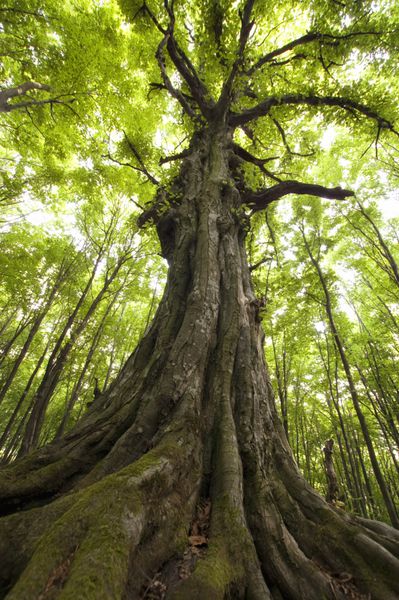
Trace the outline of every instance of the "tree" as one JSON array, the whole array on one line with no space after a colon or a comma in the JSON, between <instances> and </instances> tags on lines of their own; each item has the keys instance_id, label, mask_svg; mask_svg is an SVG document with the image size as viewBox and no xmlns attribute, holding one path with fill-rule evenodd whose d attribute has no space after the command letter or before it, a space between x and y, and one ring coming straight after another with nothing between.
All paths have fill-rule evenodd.
<instances>
[{"instance_id":1,"label":"tree","mask_svg":"<svg viewBox=\"0 0 399 600\"><path fill-rule=\"evenodd\" d=\"M346 88L331 72L349 65L355 49L365 55L371 73L384 58L392 69L390 43L397 10L389 15L375 3L343 5L329 2L289 5L298 15L298 36L276 47L270 6L250 0L235 5L211 0L186 5L165 0L165 4L122 2L126 15L137 27L144 45L157 43L156 56L162 80L152 87L166 93L180 105L184 127L192 139L184 150L164 160L182 162L161 185L139 219L140 227L155 223L164 258L169 262L167 284L155 317L119 375L96 400L77 425L61 439L30 454L1 471L0 487L4 517L0 520L3 593L9 600L41 598L140 598L151 589L172 598L323 598L368 597L393 600L399 593L399 533L387 525L355 517L327 503L304 481L295 463L276 409L265 365L260 312L263 303L253 292L244 241L252 218L285 195L311 195L339 201L354 195L349 189L283 177L287 164L306 163L306 140L292 151L288 134L299 136L304 119L323 114L326 121L344 120L361 141L374 128L376 146L396 135L393 124L395 112L387 97L378 102L379 89L365 89L357 83ZM274 134L278 135L285 156L259 158L255 153ZM151 175L136 145L126 136L136 170ZM266 26L270 33L265 52L261 44ZM274 159L277 165L272 173L266 165Z\"/></svg>"},{"instance_id":2,"label":"tree","mask_svg":"<svg viewBox=\"0 0 399 600\"><path fill-rule=\"evenodd\" d=\"M319 260L320 252L320 246L318 249L319 256L315 255L306 236L302 223L300 227L304 243L310 259L317 272L324 295L325 299L325 309L327 318L334 342L338 351L346 377L351 397L362 431L368 450L375 475L377 480L392 523L394 527L399 528L399 522L395 507L391 498L381 471L378 462L374 447L361 406L353 375L351 371L350 363L346 354L341 334L338 330L334 316L332 307L331 296L325 276L321 269ZM320 230L318 234L320 237Z\"/></svg>"}]
</instances>

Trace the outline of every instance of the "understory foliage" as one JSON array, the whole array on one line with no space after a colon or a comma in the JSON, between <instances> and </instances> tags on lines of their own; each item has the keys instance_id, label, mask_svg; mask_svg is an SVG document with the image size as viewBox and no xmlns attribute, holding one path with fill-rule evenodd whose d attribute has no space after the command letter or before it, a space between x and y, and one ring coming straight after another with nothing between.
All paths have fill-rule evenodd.
<instances>
[{"instance_id":1,"label":"understory foliage","mask_svg":"<svg viewBox=\"0 0 399 600\"><path fill-rule=\"evenodd\" d=\"M398 6L396 2L219 0L171 1L17 0L0 7L0 461L2 597L18 600L84 598L359 598L394 599L399 592L398 537L399 520L399 201L397 193L399 128ZM326 440L330 440L337 485L332 494L326 461Z\"/></svg>"},{"instance_id":2,"label":"understory foliage","mask_svg":"<svg viewBox=\"0 0 399 600\"><path fill-rule=\"evenodd\" d=\"M314 201L280 207L269 214L264 224L265 248L253 250L252 263L268 258L254 273L256 287L266 300L262 312L266 333L266 354L281 415L298 464L309 482L322 493L326 492L326 478L321 449L324 441L331 438L335 441L334 454L339 486L339 499L347 508L365 516L389 520L373 470L364 437L351 397L346 375L335 344L325 307L326 300L318 272L311 260L303 238L308 242L312 255L317 258L329 292L334 320L344 343L365 418L379 463L394 503L398 505L398 463L397 459L398 435L397 427L398 405L398 283L376 232L382 236L383 243L396 257L398 219L390 216L390 210L384 211L383 201L388 199L381 190L381 208L386 216L385 220L375 204L355 200L346 206L321 206ZM395 211L395 203L390 203L391 211Z\"/></svg>"}]
</instances>

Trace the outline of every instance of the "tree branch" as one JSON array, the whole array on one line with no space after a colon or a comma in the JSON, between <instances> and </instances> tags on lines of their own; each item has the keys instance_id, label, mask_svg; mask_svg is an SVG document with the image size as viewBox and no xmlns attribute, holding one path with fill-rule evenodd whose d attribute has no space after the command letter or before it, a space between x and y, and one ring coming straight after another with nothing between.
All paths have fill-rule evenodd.
<instances>
[{"instance_id":1,"label":"tree branch","mask_svg":"<svg viewBox=\"0 0 399 600\"><path fill-rule=\"evenodd\" d=\"M247 75L251 75L257 70L261 68L265 63L272 61L276 57L289 51L300 45L312 42L319 38L320 34L316 32L312 32L302 36L267 54L261 58L255 63L246 71Z\"/></svg>"},{"instance_id":2,"label":"tree branch","mask_svg":"<svg viewBox=\"0 0 399 600\"><path fill-rule=\"evenodd\" d=\"M170 19L168 30L169 35L166 46L170 57L180 74L186 82L202 113L205 117L209 117L211 107L215 102L208 103L205 98L208 94L205 86L198 76L196 69L188 57L179 45L175 37L174 32L175 17L174 12L173 1L164 0L164 4Z\"/></svg>"},{"instance_id":3,"label":"tree branch","mask_svg":"<svg viewBox=\"0 0 399 600\"><path fill-rule=\"evenodd\" d=\"M121 166L125 166L130 168L145 175L151 183L157 186L159 185L158 180L148 171L143 162L139 154L133 144L129 139L125 132L123 132L130 149L138 162L140 166L135 166L128 162L122 162L117 159L112 157L110 153L103 155L102 154L103 158L107 158L111 161Z\"/></svg>"},{"instance_id":4,"label":"tree branch","mask_svg":"<svg viewBox=\"0 0 399 600\"><path fill-rule=\"evenodd\" d=\"M159 164L161 165L174 161L186 158L188 156L192 153L192 149L188 148L182 151L182 152L167 156L163 157L159 160Z\"/></svg>"},{"instance_id":5,"label":"tree branch","mask_svg":"<svg viewBox=\"0 0 399 600\"><path fill-rule=\"evenodd\" d=\"M154 14L148 6L146 2L144 0L143 6L138 10L136 14L137 14L142 10L144 10L148 15L158 30L165 36L167 32L165 28L163 28L157 19Z\"/></svg>"},{"instance_id":6,"label":"tree branch","mask_svg":"<svg viewBox=\"0 0 399 600\"><path fill-rule=\"evenodd\" d=\"M158 90L163 92L163 90L168 91L168 90L165 84L156 82L150 82L149 85L150 90L149 91L147 95L147 99L151 93ZM194 103L195 102L194 98L190 95L186 93L181 91L181 95L190 103Z\"/></svg>"},{"instance_id":7,"label":"tree branch","mask_svg":"<svg viewBox=\"0 0 399 600\"><path fill-rule=\"evenodd\" d=\"M238 71L243 62L245 48L252 28L254 23L251 19L251 14L255 0L247 0L245 4L243 12L241 16L241 27L239 39L239 45L237 53L237 57L232 66L230 73L223 86L217 105L219 110L224 111L228 104L233 84Z\"/></svg>"},{"instance_id":8,"label":"tree branch","mask_svg":"<svg viewBox=\"0 0 399 600\"><path fill-rule=\"evenodd\" d=\"M249 269L251 273L252 272L257 269L264 264L272 260L271 257L265 257L261 259L254 264L249 265Z\"/></svg>"},{"instance_id":9,"label":"tree branch","mask_svg":"<svg viewBox=\"0 0 399 600\"><path fill-rule=\"evenodd\" d=\"M206 101L205 98L208 94L205 86L199 78L193 65L187 56L178 45L175 39L172 31L167 40L167 49L171 59L179 72L187 84L202 113L205 117L209 117L210 111L215 101Z\"/></svg>"},{"instance_id":10,"label":"tree branch","mask_svg":"<svg viewBox=\"0 0 399 600\"><path fill-rule=\"evenodd\" d=\"M62 100L60 99L66 96L70 94L62 94L52 98L44 100L29 100L12 104L8 104L8 101L14 98L24 96L31 90L40 90L51 91L51 89L48 85L35 82L26 82L16 87L6 89L0 92L0 113L7 113L16 110L24 109L30 117L29 108L46 105L50 105L52 111L54 105L60 105L70 109L79 119L79 114L75 111L71 105L76 100L75 96L67 100ZM53 112L51 112L51 115L54 120Z\"/></svg>"},{"instance_id":11,"label":"tree branch","mask_svg":"<svg viewBox=\"0 0 399 600\"><path fill-rule=\"evenodd\" d=\"M279 122L275 118L271 117L272 120L274 124L279 132L283 142L285 148L288 153L288 154L298 156L305 157L309 157L315 154L314 150L308 153L300 153L292 151L287 141L285 132L283 128Z\"/></svg>"},{"instance_id":12,"label":"tree branch","mask_svg":"<svg viewBox=\"0 0 399 600\"><path fill-rule=\"evenodd\" d=\"M356 111L377 122L382 129L386 129L391 131L397 135L399 135L395 130L393 124L371 109L367 106L343 97L290 94L285 96L267 98L256 106L240 113L232 113L229 120L230 124L234 126L240 126L256 118L267 115L273 107L277 106L298 105L307 105L316 107L327 106L341 108L349 112Z\"/></svg>"},{"instance_id":13,"label":"tree branch","mask_svg":"<svg viewBox=\"0 0 399 600\"><path fill-rule=\"evenodd\" d=\"M234 153L240 158L255 165L267 176L275 181L281 182L281 180L264 166L267 162L278 159L280 157L269 157L265 159L261 159L256 157L246 150L234 142L233 147Z\"/></svg>"},{"instance_id":14,"label":"tree branch","mask_svg":"<svg viewBox=\"0 0 399 600\"><path fill-rule=\"evenodd\" d=\"M370 31L372 32L354 32L342 35L324 34L317 32L310 32L267 54L260 59L246 71L246 75L251 75L265 64L273 60L277 56L279 56L291 50L300 45L311 43L314 41L325 42L330 44L328 45L338 45L340 41L354 37L366 35L381 35L381 32Z\"/></svg>"},{"instance_id":15,"label":"tree branch","mask_svg":"<svg viewBox=\"0 0 399 600\"><path fill-rule=\"evenodd\" d=\"M140 171L147 176L148 179L155 185L159 185L159 183L154 176L151 175L151 174L146 167L139 153L127 135L125 131L123 131L126 140L128 144L129 148L135 157L138 162L140 166Z\"/></svg>"},{"instance_id":16,"label":"tree branch","mask_svg":"<svg viewBox=\"0 0 399 600\"><path fill-rule=\"evenodd\" d=\"M307 59L309 55L302 53L298 53L286 59L278 61L279 60L273 60L268 63L268 65L273 66L283 66L288 64L294 61L299 60Z\"/></svg>"},{"instance_id":17,"label":"tree branch","mask_svg":"<svg viewBox=\"0 0 399 600\"><path fill-rule=\"evenodd\" d=\"M162 77L166 88L172 96L176 98L182 105L185 111L192 117L198 118L187 102L184 102L186 95L175 89L171 83L166 73L165 62L163 58L163 50L165 46L173 63L184 80L187 84L199 108L204 116L209 116L210 109L212 104L206 101L207 92L206 88L198 76L195 68L187 56L178 44L174 36L174 28L175 18L173 8L173 2L164 1L164 5L169 18L169 23L167 29L163 27L145 2L144 1L143 7L157 28L164 35L163 39L159 45L156 56L161 69Z\"/></svg>"},{"instance_id":18,"label":"tree branch","mask_svg":"<svg viewBox=\"0 0 399 600\"><path fill-rule=\"evenodd\" d=\"M173 97L178 100L181 105L186 113L192 118L196 118L197 116L180 91L175 88L171 82L169 76L167 75L165 62L163 52L164 48L167 44L171 34L167 32L164 37L161 41L156 52L156 57L160 68L163 81L166 88L171 95Z\"/></svg>"},{"instance_id":19,"label":"tree branch","mask_svg":"<svg viewBox=\"0 0 399 600\"><path fill-rule=\"evenodd\" d=\"M31 105L48 103L52 100L42 101L37 101L33 100L28 102L24 102L16 104L8 104L8 101L13 98L24 96L31 90L41 90L50 91L51 89L49 85L39 83L37 82L29 81L23 83L18 86L0 91L0 112L8 112ZM51 101L55 103L55 100Z\"/></svg>"},{"instance_id":20,"label":"tree branch","mask_svg":"<svg viewBox=\"0 0 399 600\"><path fill-rule=\"evenodd\" d=\"M283 181L267 189L256 192L247 192L242 199L242 203L249 205L252 209L253 213L262 210L267 207L270 203L275 201L286 195L292 194L303 195L309 195L336 200L343 200L348 197L355 195L353 191L344 189L340 187L329 188L319 185L301 182L294 180Z\"/></svg>"}]
</instances>

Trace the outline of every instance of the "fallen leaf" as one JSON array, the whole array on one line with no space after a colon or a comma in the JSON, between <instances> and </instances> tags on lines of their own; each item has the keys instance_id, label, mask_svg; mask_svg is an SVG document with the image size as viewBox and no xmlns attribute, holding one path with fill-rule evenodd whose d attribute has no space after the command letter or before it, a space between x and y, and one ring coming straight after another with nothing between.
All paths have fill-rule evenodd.
<instances>
[{"instance_id":1,"label":"fallen leaf","mask_svg":"<svg viewBox=\"0 0 399 600\"><path fill-rule=\"evenodd\" d=\"M192 535L190 536L189 537L189 543L193 546L197 546L206 545L207 543L207 538L201 535Z\"/></svg>"}]
</instances>

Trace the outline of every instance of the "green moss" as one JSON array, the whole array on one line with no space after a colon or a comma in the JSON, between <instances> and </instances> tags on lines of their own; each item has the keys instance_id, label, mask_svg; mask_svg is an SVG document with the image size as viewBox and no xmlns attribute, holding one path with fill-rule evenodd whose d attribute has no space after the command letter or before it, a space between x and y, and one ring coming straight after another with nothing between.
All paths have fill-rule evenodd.
<instances>
[{"instance_id":1,"label":"green moss","mask_svg":"<svg viewBox=\"0 0 399 600\"><path fill-rule=\"evenodd\" d=\"M22 496L29 490L39 489L43 492L56 490L58 481L65 478L65 473L69 471L71 466L75 463L74 459L67 457L56 461L39 469L35 469L29 470L29 462L21 462L16 469L10 468L3 472L0 479L0 490L3 498Z\"/></svg>"},{"instance_id":2,"label":"green moss","mask_svg":"<svg viewBox=\"0 0 399 600\"><path fill-rule=\"evenodd\" d=\"M230 497L226 496L221 496L214 502L213 511L221 533L229 531L231 534L228 545L229 549L229 553L232 558L233 562L237 563L235 566L236 570L242 564L253 559L252 539L246 526L242 519L241 511L232 505Z\"/></svg>"},{"instance_id":3,"label":"green moss","mask_svg":"<svg viewBox=\"0 0 399 600\"><path fill-rule=\"evenodd\" d=\"M176 591L170 596L174 600L202 600L222 600L225 596L227 590L230 586L237 578L237 570L229 558L226 550L226 546L223 540L214 539L210 545L205 558L200 559L192 575L186 580L181 583Z\"/></svg>"},{"instance_id":4,"label":"green moss","mask_svg":"<svg viewBox=\"0 0 399 600\"><path fill-rule=\"evenodd\" d=\"M186 447L165 436L161 443L134 463L113 474L104 477L100 480L55 502L37 515L40 522L35 539L31 539L25 561L30 556L30 561L17 583L8 596L8 600L30 600L34 598L71 600L75 598L91 600L101 598L120 600L126 583L132 546L140 541L147 514L148 497L157 499L160 492L171 485L170 477L171 465L175 466L185 457ZM46 466L43 471L60 470L60 464ZM181 547L187 539L187 532L181 533ZM50 519L45 523L46 514Z\"/></svg>"},{"instance_id":5,"label":"green moss","mask_svg":"<svg viewBox=\"0 0 399 600\"><path fill-rule=\"evenodd\" d=\"M78 598L82 600L91 600L105 597L119 600L122 595L127 575L129 559L129 536L124 523L110 515L109 519L103 518L96 529L92 529L84 539L75 556L71 566L70 576L60 596L60 600L74 600Z\"/></svg>"},{"instance_id":6,"label":"green moss","mask_svg":"<svg viewBox=\"0 0 399 600\"><path fill-rule=\"evenodd\" d=\"M129 482L132 476L142 473L155 463L146 458L133 472L128 468L119 473L111 475L88 488L75 493L73 506L58 519L40 541L29 565L9 596L9 600L30 600L39 596L49 587L57 572L65 568L67 558L74 554L66 584L59 598L97 598L93 590L98 590L99 597L120 598L126 577L129 555L130 537L137 525L133 522L143 511L140 493Z\"/></svg>"}]
</instances>

